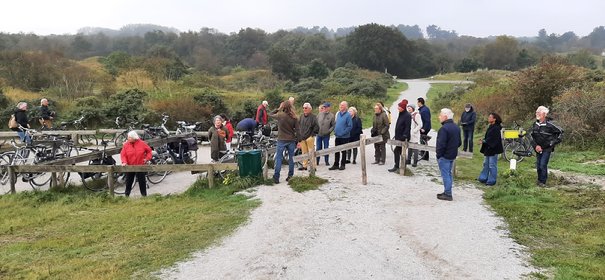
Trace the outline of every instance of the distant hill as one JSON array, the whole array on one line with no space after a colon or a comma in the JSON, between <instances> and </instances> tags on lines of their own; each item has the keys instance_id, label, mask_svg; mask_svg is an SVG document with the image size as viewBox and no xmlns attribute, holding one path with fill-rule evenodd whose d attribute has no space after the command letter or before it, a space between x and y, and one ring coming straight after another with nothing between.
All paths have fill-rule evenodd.
<instances>
[{"instance_id":1,"label":"distant hill","mask_svg":"<svg viewBox=\"0 0 605 280\"><path fill-rule=\"evenodd\" d=\"M145 33L158 30L167 33L174 33L178 34L180 31L175 28L151 24L130 24L122 27L118 30L108 28L98 27L85 27L78 29L78 33L86 35L92 35L100 33L112 37L119 37L140 36L144 36Z\"/></svg>"}]
</instances>

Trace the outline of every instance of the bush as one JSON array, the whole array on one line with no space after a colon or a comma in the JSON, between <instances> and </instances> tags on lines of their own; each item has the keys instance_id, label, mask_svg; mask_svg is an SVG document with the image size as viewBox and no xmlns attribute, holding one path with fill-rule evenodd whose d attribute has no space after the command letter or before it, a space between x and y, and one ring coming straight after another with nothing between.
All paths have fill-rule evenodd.
<instances>
[{"instance_id":1,"label":"bush","mask_svg":"<svg viewBox=\"0 0 605 280\"><path fill-rule=\"evenodd\" d=\"M269 108L278 108L281 103L285 100L281 93L279 89L275 88L274 90L268 91L264 94L264 100L268 101L269 105Z\"/></svg>"},{"instance_id":2,"label":"bush","mask_svg":"<svg viewBox=\"0 0 605 280\"><path fill-rule=\"evenodd\" d=\"M148 111L146 106L144 106L146 100L148 96L146 92L136 89L132 89L125 92L119 93L112 95L106 103L104 103L103 110L108 122L112 122L117 117L122 117L129 121L136 120L144 120L148 115Z\"/></svg>"},{"instance_id":3,"label":"bush","mask_svg":"<svg viewBox=\"0 0 605 280\"><path fill-rule=\"evenodd\" d=\"M203 116L207 118L212 118L213 115L217 115L223 113L229 115L230 112L223 100L222 96L217 92L213 90L205 88L200 92L193 96L193 99L196 103L204 108L208 115Z\"/></svg>"},{"instance_id":4,"label":"bush","mask_svg":"<svg viewBox=\"0 0 605 280\"><path fill-rule=\"evenodd\" d=\"M317 90L311 90L303 92L302 92L298 94L296 98L296 102L299 104L303 104L306 102L310 103L314 108L318 107L318 105L322 103L324 99L325 96Z\"/></svg>"}]
</instances>

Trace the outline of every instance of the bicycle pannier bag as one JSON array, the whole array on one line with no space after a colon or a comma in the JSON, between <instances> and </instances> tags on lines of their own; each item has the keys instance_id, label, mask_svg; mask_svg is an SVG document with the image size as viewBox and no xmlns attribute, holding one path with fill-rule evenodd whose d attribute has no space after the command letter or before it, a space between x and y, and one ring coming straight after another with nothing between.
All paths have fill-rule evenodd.
<instances>
[{"instance_id":1,"label":"bicycle pannier bag","mask_svg":"<svg viewBox=\"0 0 605 280\"><path fill-rule=\"evenodd\" d=\"M183 139L184 145L186 145L187 149L190 151L194 151L198 150L197 138L192 137L190 138Z\"/></svg>"},{"instance_id":2,"label":"bicycle pannier bag","mask_svg":"<svg viewBox=\"0 0 605 280\"><path fill-rule=\"evenodd\" d=\"M18 123L17 122L14 114L12 114L10 118L8 123L8 127L11 129L16 128L18 127Z\"/></svg>"}]
</instances>

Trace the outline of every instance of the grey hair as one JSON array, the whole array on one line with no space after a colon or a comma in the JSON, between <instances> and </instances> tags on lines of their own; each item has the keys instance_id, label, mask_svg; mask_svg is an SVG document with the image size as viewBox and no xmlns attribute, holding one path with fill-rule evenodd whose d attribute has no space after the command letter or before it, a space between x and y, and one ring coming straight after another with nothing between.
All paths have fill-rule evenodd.
<instances>
[{"instance_id":1,"label":"grey hair","mask_svg":"<svg viewBox=\"0 0 605 280\"><path fill-rule=\"evenodd\" d=\"M264 100L266 101L262 101L262 105L263 105L267 106L268 105L268 101Z\"/></svg>"},{"instance_id":2,"label":"grey hair","mask_svg":"<svg viewBox=\"0 0 605 280\"><path fill-rule=\"evenodd\" d=\"M537 112L541 112L546 114L546 116L549 112L549 109L547 107L543 106L539 106L536 111Z\"/></svg>"},{"instance_id":3,"label":"grey hair","mask_svg":"<svg viewBox=\"0 0 605 280\"><path fill-rule=\"evenodd\" d=\"M48 101L48 99L44 98L43 97L40 101L41 105L43 105L43 103Z\"/></svg>"},{"instance_id":4,"label":"grey hair","mask_svg":"<svg viewBox=\"0 0 605 280\"><path fill-rule=\"evenodd\" d=\"M312 105L311 104L307 102L308 103L304 103L303 105L303 109L305 107L310 107L308 108L312 109Z\"/></svg>"},{"instance_id":5,"label":"grey hair","mask_svg":"<svg viewBox=\"0 0 605 280\"><path fill-rule=\"evenodd\" d=\"M354 112L356 116L357 114L357 109L356 108L352 106L351 108L350 106L348 110L350 110Z\"/></svg>"},{"instance_id":6,"label":"grey hair","mask_svg":"<svg viewBox=\"0 0 605 280\"><path fill-rule=\"evenodd\" d=\"M129 132L128 131L128 135L127 133L128 138L136 139L140 139L140 138L137 132L133 130Z\"/></svg>"},{"instance_id":7,"label":"grey hair","mask_svg":"<svg viewBox=\"0 0 605 280\"><path fill-rule=\"evenodd\" d=\"M27 103L25 102L19 102L17 105L17 107L18 109L22 109L23 106L27 106Z\"/></svg>"},{"instance_id":8,"label":"grey hair","mask_svg":"<svg viewBox=\"0 0 605 280\"><path fill-rule=\"evenodd\" d=\"M216 115L213 119L213 121L217 121L215 120L220 119L221 121L225 121L224 120L220 115Z\"/></svg>"},{"instance_id":9,"label":"grey hair","mask_svg":"<svg viewBox=\"0 0 605 280\"><path fill-rule=\"evenodd\" d=\"M440 113L446 116L448 120L449 119L453 119L454 115L454 114L451 109L447 108L442 108L444 109L441 109Z\"/></svg>"},{"instance_id":10,"label":"grey hair","mask_svg":"<svg viewBox=\"0 0 605 280\"><path fill-rule=\"evenodd\" d=\"M341 104L345 103L344 104L347 108L348 106L348 102L346 101L342 101Z\"/></svg>"}]
</instances>

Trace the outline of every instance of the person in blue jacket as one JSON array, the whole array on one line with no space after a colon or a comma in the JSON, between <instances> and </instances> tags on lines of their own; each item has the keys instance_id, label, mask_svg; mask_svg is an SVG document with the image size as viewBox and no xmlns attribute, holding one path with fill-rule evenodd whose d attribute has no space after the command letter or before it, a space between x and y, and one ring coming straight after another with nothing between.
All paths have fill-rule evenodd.
<instances>
[{"instance_id":1,"label":"person in blue jacket","mask_svg":"<svg viewBox=\"0 0 605 280\"><path fill-rule=\"evenodd\" d=\"M436 195L439 200L446 200L450 201L453 200L452 191L453 180L452 171L453 163L456 158L458 153L458 149L461 145L460 129L453 121L453 117L454 115L451 109L445 108L440 110L439 119L442 125L438 132L436 148L436 155L444 186L444 192Z\"/></svg>"},{"instance_id":2,"label":"person in blue jacket","mask_svg":"<svg viewBox=\"0 0 605 280\"><path fill-rule=\"evenodd\" d=\"M335 146L343 145L347 143L350 137L350 133L352 129L352 121L351 116L348 111L348 103L345 101L341 101L339 108L339 112L337 112L334 132L335 136ZM346 163L346 150L335 154L335 160L333 166L328 169L330 170L344 170Z\"/></svg>"}]
</instances>

